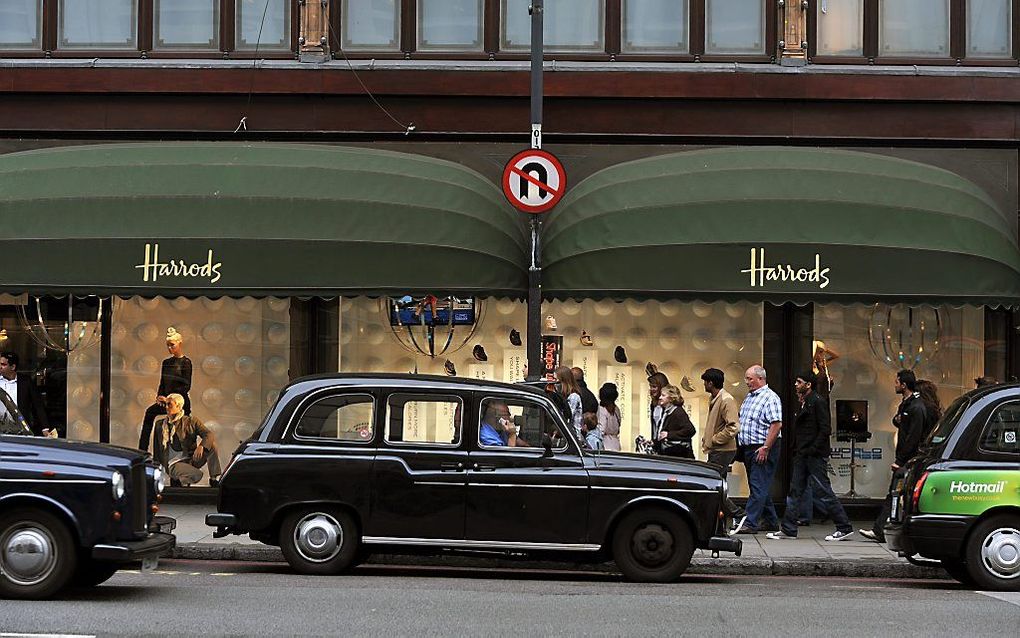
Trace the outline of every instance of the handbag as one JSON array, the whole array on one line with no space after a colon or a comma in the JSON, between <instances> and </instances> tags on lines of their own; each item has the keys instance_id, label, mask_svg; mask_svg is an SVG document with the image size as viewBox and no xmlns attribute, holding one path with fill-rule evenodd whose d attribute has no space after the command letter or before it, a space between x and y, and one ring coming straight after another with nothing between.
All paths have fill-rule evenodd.
<instances>
[{"instance_id":1,"label":"handbag","mask_svg":"<svg viewBox=\"0 0 1020 638\"><path fill-rule=\"evenodd\" d=\"M686 439L676 440L664 439L656 442L657 452L662 455L682 458L693 459L694 457L692 442Z\"/></svg>"}]
</instances>

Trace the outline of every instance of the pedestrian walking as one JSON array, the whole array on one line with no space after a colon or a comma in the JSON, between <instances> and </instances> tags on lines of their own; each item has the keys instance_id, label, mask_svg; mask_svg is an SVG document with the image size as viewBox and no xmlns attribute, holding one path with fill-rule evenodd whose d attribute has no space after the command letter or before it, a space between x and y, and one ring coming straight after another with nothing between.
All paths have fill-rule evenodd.
<instances>
[{"instance_id":1,"label":"pedestrian walking","mask_svg":"<svg viewBox=\"0 0 1020 638\"><path fill-rule=\"evenodd\" d=\"M707 461L723 468L723 479L725 480L736 457L737 451L736 437L739 430L739 410L734 398L724 389L725 377L723 370L709 367L701 376L705 391L711 396L708 418L701 437L701 450L707 457ZM743 518L740 509L727 497L723 503L725 514L731 518Z\"/></svg>"},{"instance_id":2,"label":"pedestrian walking","mask_svg":"<svg viewBox=\"0 0 1020 638\"><path fill-rule=\"evenodd\" d=\"M671 385L667 385L660 391L660 420L653 434L653 439L657 452L662 455L693 459L694 457L692 440L696 433L695 427L683 407L683 400L678 387Z\"/></svg>"},{"instance_id":3,"label":"pedestrian walking","mask_svg":"<svg viewBox=\"0 0 1020 638\"><path fill-rule=\"evenodd\" d=\"M599 390L599 405L597 413L598 426L602 432L605 449L611 451L621 451L620 437L622 417L616 403L619 396L617 386L612 383L604 383Z\"/></svg>"},{"instance_id":4,"label":"pedestrian walking","mask_svg":"<svg viewBox=\"0 0 1020 638\"><path fill-rule=\"evenodd\" d=\"M770 489L780 458L782 415L782 405L779 396L767 385L766 370L759 364L746 369L745 382L749 391L740 407L737 457L745 466L749 489L749 495L746 506L746 519L734 526L730 533L755 533L761 529L779 530L779 520L770 496Z\"/></svg>"},{"instance_id":5,"label":"pedestrian walking","mask_svg":"<svg viewBox=\"0 0 1020 638\"><path fill-rule=\"evenodd\" d=\"M578 388L582 403L582 409L583 413L596 413L598 409L598 401L595 396L590 390L585 382L584 371L579 367L572 367L571 371Z\"/></svg>"},{"instance_id":6,"label":"pedestrian walking","mask_svg":"<svg viewBox=\"0 0 1020 638\"><path fill-rule=\"evenodd\" d=\"M814 391L818 376L809 371L801 374L796 378L794 386L801 403L794 422L793 467L789 498L780 531L767 533L767 538L776 540L796 538L798 533L797 515L801 505L801 499L812 499L806 492L807 486L822 500L827 514L835 524L837 531L825 537L825 541L843 541L853 536L853 529L842 505L833 492L827 472L827 462L830 452L831 423L828 402L825 398Z\"/></svg>"},{"instance_id":7,"label":"pedestrian walking","mask_svg":"<svg viewBox=\"0 0 1020 638\"><path fill-rule=\"evenodd\" d=\"M894 391L902 396L902 400L893 419L893 424L898 429L894 463L891 464L892 480L885 496L882 508L871 530L861 529L860 534L866 538L879 542L885 542L884 528L891 510L889 495L892 486L903 473L902 467L917 453L924 434L930 430L928 411L917 387L916 375L912 370L902 369L897 374L894 381Z\"/></svg>"},{"instance_id":8,"label":"pedestrian walking","mask_svg":"<svg viewBox=\"0 0 1020 638\"><path fill-rule=\"evenodd\" d=\"M565 366L556 368L555 373L557 384L557 392L565 399L570 412L570 419L569 424L573 429L579 440L583 441L581 426L583 411L580 390L570 368Z\"/></svg>"}]
</instances>

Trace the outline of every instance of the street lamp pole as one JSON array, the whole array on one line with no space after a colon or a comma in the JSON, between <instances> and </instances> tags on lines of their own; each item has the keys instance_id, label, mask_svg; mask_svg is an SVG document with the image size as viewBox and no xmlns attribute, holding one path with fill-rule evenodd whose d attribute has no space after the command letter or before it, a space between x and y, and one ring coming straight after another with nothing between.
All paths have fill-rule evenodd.
<instances>
[{"instance_id":1,"label":"street lamp pole","mask_svg":"<svg viewBox=\"0 0 1020 638\"><path fill-rule=\"evenodd\" d=\"M530 219L531 239L531 248L528 278L529 283L527 315L527 342L528 380L539 380L543 370L541 341L542 325L542 312L540 234L540 215L532 214ZM543 105L543 59L544 37L543 30L544 0L532 0L529 10L531 17L531 148L541 149Z\"/></svg>"}]
</instances>

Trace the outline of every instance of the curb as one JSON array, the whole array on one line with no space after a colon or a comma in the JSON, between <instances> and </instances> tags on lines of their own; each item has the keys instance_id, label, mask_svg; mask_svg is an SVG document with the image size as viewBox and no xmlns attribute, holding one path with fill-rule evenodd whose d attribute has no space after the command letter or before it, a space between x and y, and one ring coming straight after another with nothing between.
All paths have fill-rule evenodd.
<instances>
[{"instance_id":1,"label":"curb","mask_svg":"<svg viewBox=\"0 0 1020 638\"><path fill-rule=\"evenodd\" d=\"M880 559L866 560L811 560L756 558L712 558L695 556L687 573L701 575L769 576L799 576L900 579L951 579L940 569L921 567L902 561ZM383 565L504 569L532 569L619 574L613 563L581 563L480 558L453 555L429 556L374 554L365 563L371 565ZM286 562L279 547L233 543L186 543L177 546L163 558L194 560L214 560L253 562Z\"/></svg>"}]
</instances>

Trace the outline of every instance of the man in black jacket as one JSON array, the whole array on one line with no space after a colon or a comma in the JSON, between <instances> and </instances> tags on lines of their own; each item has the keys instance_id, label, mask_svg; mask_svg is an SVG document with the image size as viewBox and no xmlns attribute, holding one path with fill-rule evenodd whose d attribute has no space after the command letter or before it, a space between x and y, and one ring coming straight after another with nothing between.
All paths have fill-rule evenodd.
<instances>
[{"instance_id":1,"label":"man in black jacket","mask_svg":"<svg viewBox=\"0 0 1020 638\"><path fill-rule=\"evenodd\" d=\"M594 394L590 391L585 382L583 370L579 367L572 367L571 372L581 391L580 394L582 405L582 413L597 413L599 405L598 401Z\"/></svg>"},{"instance_id":2,"label":"man in black jacket","mask_svg":"<svg viewBox=\"0 0 1020 638\"><path fill-rule=\"evenodd\" d=\"M897 373L894 384L894 390L903 397L892 422L898 430L894 461L891 465L893 476L893 482L901 475L903 466L916 455L923 437L930 427L929 417L924 403L916 389L916 377L913 371L904 369ZM859 530L863 537L880 542L885 542L884 528L891 511L888 490L883 503L883 507L875 521L872 530Z\"/></svg>"},{"instance_id":3,"label":"man in black jacket","mask_svg":"<svg viewBox=\"0 0 1020 638\"><path fill-rule=\"evenodd\" d=\"M15 352L2 352L0 356L0 389L4 389L15 403L22 416L35 434L39 436L45 436L50 434L48 420L43 400L30 375L18 371L19 358ZM0 413L6 414L6 409L1 409Z\"/></svg>"},{"instance_id":4,"label":"man in black jacket","mask_svg":"<svg viewBox=\"0 0 1020 638\"><path fill-rule=\"evenodd\" d=\"M828 400L815 393L816 375L809 371L798 375L795 381L795 389L800 399L800 408L796 416L794 425L793 468L789 495L780 531L767 533L767 538L775 540L796 538L798 533L797 514L809 483L824 505L829 516L836 524L836 531L824 539L828 541L841 541L853 536L853 529L845 511L832 489L828 476L827 460L829 456L831 428Z\"/></svg>"}]
</instances>

